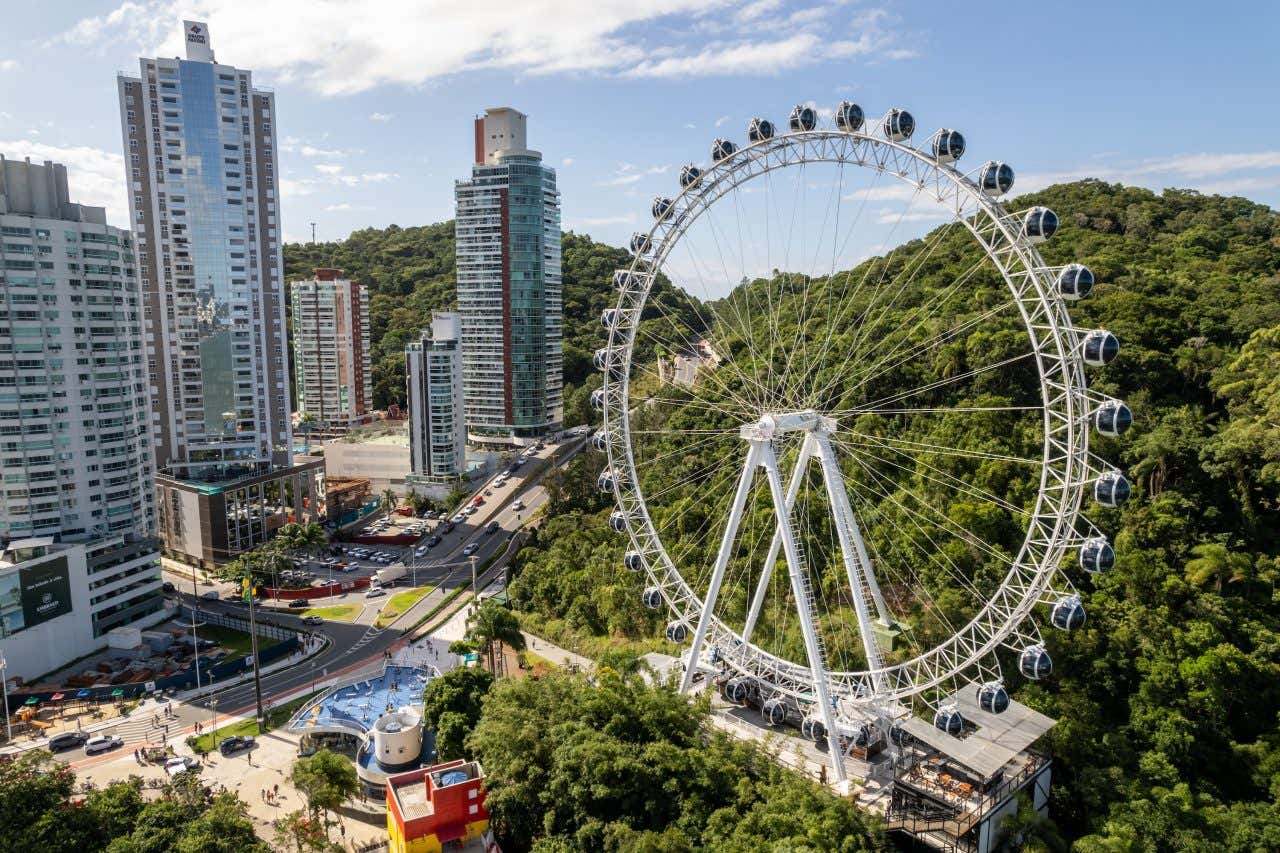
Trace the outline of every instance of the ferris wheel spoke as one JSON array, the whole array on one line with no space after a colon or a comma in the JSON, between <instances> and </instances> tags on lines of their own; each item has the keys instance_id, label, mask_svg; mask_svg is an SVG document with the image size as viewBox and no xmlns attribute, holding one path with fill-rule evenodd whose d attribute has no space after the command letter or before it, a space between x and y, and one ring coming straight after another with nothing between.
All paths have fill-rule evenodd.
<instances>
[{"instance_id":1,"label":"ferris wheel spoke","mask_svg":"<svg viewBox=\"0 0 1280 853\"><path fill-rule=\"evenodd\" d=\"M1011 462L1021 464L1039 466L1043 464L1043 459L1010 455L991 452L972 450L866 433L849 429L842 429L839 434L852 437L844 440L855 443L860 439L880 445L908 451L916 455L931 456L938 455Z\"/></svg>"},{"instance_id":2,"label":"ferris wheel spoke","mask_svg":"<svg viewBox=\"0 0 1280 853\"><path fill-rule=\"evenodd\" d=\"M876 469L857 454L848 454L853 460L882 485L884 497L906 512L921 519L978 550L1008 565L1014 565L1014 559L1006 553L991 545L951 519L948 515L923 498L918 493L899 489L899 491L921 507L928 510L933 518L911 509L897 500L888 490L888 486L899 486L894 480Z\"/></svg>"},{"instance_id":3,"label":"ferris wheel spoke","mask_svg":"<svg viewBox=\"0 0 1280 853\"><path fill-rule=\"evenodd\" d=\"M910 407L892 408L868 408L862 407L832 411L831 416L856 416L869 414L880 415L906 415L948 413L1009 412L1042 411L1044 406L1034 405L1017 406L1013 405L997 406Z\"/></svg>"},{"instance_id":4,"label":"ferris wheel spoke","mask_svg":"<svg viewBox=\"0 0 1280 853\"><path fill-rule=\"evenodd\" d=\"M743 412L753 411L752 403L747 399L751 392L751 381L739 370L733 371L742 383L741 390L736 390L730 385L731 373L722 373L713 370L708 374L702 394L697 391L698 380L695 375L694 385L689 387L690 392L706 402L710 403L714 392L719 391L739 408L735 413L725 409L725 413L740 420ZM654 377L660 388L673 383L665 378L660 371L642 364L636 364L633 368ZM659 339L641 326L637 333L658 347L667 347L670 343Z\"/></svg>"},{"instance_id":5,"label":"ferris wheel spoke","mask_svg":"<svg viewBox=\"0 0 1280 853\"><path fill-rule=\"evenodd\" d=\"M862 454L916 476L958 492L982 499L1024 518L1029 518L1032 514L1030 510L1016 505L986 490L963 481L899 449L886 445L870 445L910 459L917 464L934 472L939 476L932 476L888 457L870 451L867 445L860 445L845 441L836 442L851 454Z\"/></svg>"},{"instance_id":6,"label":"ferris wheel spoke","mask_svg":"<svg viewBox=\"0 0 1280 853\"><path fill-rule=\"evenodd\" d=\"M965 292L962 290L977 272L987 265L986 257L981 257L950 285L929 300L918 305L895 330L885 336L883 343L894 342L893 348L884 347L885 351L867 367L858 372L860 385L864 382L860 375L875 376L877 370L901 352L902 347L908 345L914 333L935 316L940 309L949 304L954 295ZM934 341L929 340L916 345L927 349ZM1013 304L1007 301L1001 307ZM902 362L895 362L895 366Z\"/></svg>"},{"instance_id":7,"label":"ferris wheel spoke","mask_svg":"<svg viewBox=\"0 0 1280 853\"><path fill-rule=\"evenodd\" d=\"M904 391L870 401L864 405L868 408L874 409L888 403L895 403L926 392L935 390L956 384L1036 356L1038 354L1033 350L978 368L911 388Z\"/></svg>"}]
</instances>

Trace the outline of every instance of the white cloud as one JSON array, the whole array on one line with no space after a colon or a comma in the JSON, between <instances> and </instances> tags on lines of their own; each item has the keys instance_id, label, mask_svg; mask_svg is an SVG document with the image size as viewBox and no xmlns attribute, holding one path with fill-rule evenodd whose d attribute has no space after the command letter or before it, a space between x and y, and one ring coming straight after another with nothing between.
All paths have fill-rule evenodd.
<instances>
[{"instance_id":1,"label":"white cloud","mask_svg":"<svg viewBox=\"0 0 1280 853\"><path fill-rule=\"evenodd\" d=\"M0 72L9 72L16 71L19 66L18 60L8 59L0 60Z\"/></svg>"},{"instance_id":2,"label":"white cloud","mask_svg":"<svg viewBox=\"0 0 1280 853\"><path fill-rule=\"evenodd\" d=\"M295 179L285 178L280 181L282 197L288 198L306 196L327 189L337 187L354 188L369 184L379 184L398 178L399 174L386 172L344 173L341 168L327 164L321 164L316 167L320 174L314 177Z\"/></svg>"},{"instance_id":3,"label":"white cloud","mask_svg":"<svg viewBox=\"0 0 1280 853\"><path fill-rule=\"evenodd\" d=\"M85 205L106 207L108 221L117 226L128 227L129 222L124 161L120 154L84 146L56 146L32 140L0 141L0 151L10 160L29 158L34 162L52 161L66 166L71 200Z\"/></svg>"},{"instance_id":4,"label":"white cloud","mask_svg":"<svg viewBox=\"0 0 1280 853\"><path fill-rule=\"evenodd\" d=\"M333 164L317 164L315 167L316 171L328 175L335 175L343 171L343 167L341 165Z\"/></svg>"},{"instance_id":5,"label":"white cloud","mask_svg":"<svg viewBox=\"0 0 1280 853\"><path fill-rule=\"evenodd\" d=\"M8 120L12 118L12 116L9 112L0 111L0 120Z\"/></svg>"},{"instance_id":6,"label":"white cloud","mask_svg":"<svg viewBox=\"0 0 1280 853\"><path fill-rule=\"evenodd\" d=\"M373 210L373 206L359 205L355 205L344 203L333 204L329 205L323 209L327 212L339 212L364 211Z\"/></svg>"},{"instance_id":7,"label":"white cloud","mask_svg":"<svg viewBox=\"0 0 1280 853\"><path fill-rule=\"evenodd\" d=\"M313 146L309 144L304 144L297 150L303 157L312 158L339 158L347 156L348 152L343 151L339 149L324 149Z\"/></svg>"},{"instance_id":8,"label":"white cloud","mask_svg":"<svg viewBox=\"0 0 1280 853\"><path fill-rule=\"evenodd\" d=\"M722 126L729 121L731 117L727 115L725 115L717 118L714 122L714 126L718 128Z\"/></svg>"},{"instance_id":9,"label":"white cloud","mask_svg":"<svg viewBox=\"0 0 1280 853\"><path fill-rule=\"evenodd\" d=\"M586 217L573 219L566 227L569 231L578 228L607 226L614 225L628 225L635 224L638 218L633 214L605 217Z\"/></svg>"},{"instance_id":10,"label":"white cloud","mask_svg":"<svg viewBox=\"0 0 1280 853\"><path fill-rule=\"evenodd\" d=\"M394 114L374 112L368 116L369 120L379 122L389 122L394 118Z\"/></svg>"},{"instance_id":11,"label":"white cloud","mask_svg":"<svg viewBox=\"0 0 1280 853\"><path fill-rule=\"evenodd\" d=\"M414 86L462 72L493 69L526 75L590 72L638 77L688 77L722 73L771 74L779 70L864 55L871 59L889 57L888 15L850 8L845 0L824 0L790 13L779 0L756 0L743 6L730 0L537 0L505 5L499 16L489 6L434 0L388 2L383 0L185 0L115 0L119 4L106 13L82 19L54 40L99 48L122 40L142 55L179 55L181 32L172 24L183 13L209 20L213 45L223 60L249 64L273 82L296 82L325 95L348 95L386 84ZM832 32L860 33L858 39L831 39ZM786 38L771 38L777 32L789 33Z\"/></svg>"},{"instance_id":12,"label":"white cloud","mask_svg":"<svg viewBox=\"0 0 1280 853\"><path fill-rule=\"evenodd\" d=\"M626 186L637 183L647 177L663 174L669 171L671 167L667 165L659 165L640 170L628 163L621 164L613 177L596 182L596 186Z\"/></svg>"},{"instance_id":13,"label":"white cloud","mask_svg":"<svg viewBox=\"0 0 1280 853\"><path fill-rule=\"evenodd\" d=\"M572 166L576 162L575 158L569 157L564 157L561 162L562 167L567 167Z\"/></svg>"}]
</instances>

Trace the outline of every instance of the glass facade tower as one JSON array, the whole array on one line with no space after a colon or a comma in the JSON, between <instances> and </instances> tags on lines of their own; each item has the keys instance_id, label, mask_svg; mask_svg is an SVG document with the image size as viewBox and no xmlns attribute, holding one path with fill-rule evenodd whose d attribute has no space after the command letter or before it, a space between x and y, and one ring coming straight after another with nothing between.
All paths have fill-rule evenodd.
<instances>
[{"instance_id":1,"label":"glass facade tower","mask_svg":"<svg viewBox=\"0 0 1280 853\"><path fill-rule=\"evenodd\" d=\"M525 116L513 109L488 109L484 117L476 118L475 157L471 178L455 185L458 302L462 326L462 353L467 435L481 443L527 442L559 430L563 421L561 255L559 199L554 170L543 165L540 153L525 148Z\"/></svg>"}]
</instances>

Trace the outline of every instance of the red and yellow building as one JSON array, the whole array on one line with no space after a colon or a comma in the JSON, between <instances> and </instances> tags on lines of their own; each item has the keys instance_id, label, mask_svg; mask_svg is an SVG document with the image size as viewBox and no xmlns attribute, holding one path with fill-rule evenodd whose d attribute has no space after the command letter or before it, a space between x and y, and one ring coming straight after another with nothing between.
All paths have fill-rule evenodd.
<instances>
[{"instance_id":1,"label":"red and yellow building","mask_svg":"<svg viewBox=\"0 0 1280 853\"><path fill-rule=\"evenodd\" d=\"M389 853L440 853L446 843L457 840L463 843L478 841L488 827L489 817L486 807L483 770L478 762L458 760L392 776L386 780L387 826L389 838Z\"/></svg>"}]
</instances>

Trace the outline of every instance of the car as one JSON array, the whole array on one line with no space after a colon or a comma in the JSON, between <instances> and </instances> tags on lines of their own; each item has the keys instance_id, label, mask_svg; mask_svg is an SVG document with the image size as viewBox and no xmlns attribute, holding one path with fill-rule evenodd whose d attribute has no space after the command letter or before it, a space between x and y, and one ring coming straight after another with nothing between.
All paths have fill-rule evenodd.
<instances>
[{"instance_id":1,"label":"car","mask_svg":"<svg viewBox=\"0 0 1280 853\"><path fill-rule=\"evenodd\" d=\"M90 755L114 749L123 746L124 742L122 738L116 735L100 735L89 738L84 744L84 750L86 754Z\"/></svg>"},{"instance_id":2,"label":"car","mask_svg":"<svg viewBox=\"0 0 1280 853\"><path fill-rule=\"evenodd\" d=\"M444 526L444 533L447 534L452 532L456 527L456 521L452 520L446 522Z\"/></svg>"},{"instance_id":3,"label":"car","mask_svg":"<svg viewBox=\"0 0 1280 853\"><path fill-rule=\"evenodd\" d=\"M451 518L450 522L455 525L465 520L466 516L464 513L460 512Z\"/></svg>"},{"instance_id":4,"label":"car","mask_svg":"<svg viewBox=\"0 0 1280 853\"><path fill-rule=\"evenodd\" d=\"M311 604L309 599L303 598L290 600L287 606L290 609L304 609L310 607Z\"/></svg>"},{"instance_id":5,"label":"car","mask_svg":"<svg viewBox=\"0 0 1280 853\"><path fill-rule=\"evenodd\" d=\"M464 547L463 551L463 555L468 557L472 555L477 551L479 547L478 543L473 542Z\"/></svg>"},{"instance_id":6,"label":"car","mask_svg":"<svg viewBox=\"0 0 1280 853\"><path fill-rule=\"evenodd\" d=\"M469 517L475 513L477 509L475 506L469 506L462 510L462 514L467 517Z\"/></svg>"},{"instance_id":7,"label":"car","mask_svg":"<svg viewBox=\"0 0 1280 853\"><path fill-rule=\"evenodd\" d=\"M487 534L493 534L497 532L500 528L499 522L497 520L493 520L487 525L485 529Z\"/></svg>"},{"instance_id":8,"label":"car","mask_svg":"<svg viewBox=\"0 0 1280 853\"><path fill-rule=\"evenodd\" d=\"M514 461L514 466L518 468L523 466L527 460L524 456L519 458Z\"/></svg>"},{"instance_id":9,"label":"car","mask_svg":"<svg viewBox=\"0 0 1280 853\"><path fill-rule=\"evenodd\" d=\"M370 588L365 595L366 598L370 598L385 595L385 589L379 586L370 587Z\"/></svg>"},{"instance_id":10,"label":"car","mask_svg":"<svg viewBox=\"0 0 1280 853\"><path fill-rule=\"evenodd\" d=\"M317 626L322 625L324 620L320 616L313 614L302 617L302 622L304 624L310 626Z\"/></svg>"},{"instance_id":11,"label":"car","mask_svg":"<svg viewBox=\"0 0 1280 853\"><path fill-rule=\"evenodd\" d=\"M434 548L435 546L439 545L442 540L439 535L433 535L428 539L425 547L428 549Z\"/></svg>"},{"instance_id":12,"label":"car","mask_svg":"<svg viewBox=\"0 0 1280 853\"><path fill-rule=\"evenodd\" d=\"M537 452L543 451L545 448L545 444L541 442L534 446L534 451Z\"/></svg>"},{"instance_id":13,"label":"car","mask_svg":"<svg viewBox=\"0 0 1280 853\"><path fill-rule=\"evenodd\" d=\"M165 762L164 767L166 774L172 777L188 771L198 769L200 765L198 761L190 757L175 757Z\"/></svg>"},{"instance_id":14,"label":"car","mask_svg":"<svg viewBox=\"0 0 1280 853\"><path fill-rule=\"evenodd\" d=\"M511 505L511 509L515 511L520 511L524 509L526 505L520 500L515 500Z\"/></svg>"},{"instance_id":15,"label":"car","mask_svg":"<svg viewBox=\"0 0 1280 853\"><path fill-rule=\"evenodd\" d=\"M167 593L171 593L175 591L176 587L172 582L166 581L162 583L162 590Z\"/></svg>"},{"instance_id":16,"label":"car","mask_svg":"<svg viewBox=\"0 0 1280 853\"><path fill-rule=\"evenodd\" d=\"M335 557L329 557L323 561L324 564L329 565L335 565L340 561Z\"/></svg>"},{"instance_id":17,"label":"car","mask_svg":"<svg viewBox=\"0 0 1280 853\"><path fill-rule=\"evenodd\" d=\"M201 594L200 598L207 600L218 600L221 596L217 590L209 590Z\"/></svg>"},{"instance_id":18,"label":"car","mask_svg":"<svg viewBox=\"0 0 1280 853\"><path fill-rule=\"evenodd\" d=\"M218 748L220 753L224 756L228 756L243 751L253 749L255 745L255 738L252 736L232 736L223 739L219 744Z\"/></svg>"},{"instance_id":19,"label":"car","mask_svg":"<svg viewBox=\"0 0 1280 853\"><path fill-rule=\"evenodd\" d=\"M51 738L48 743L48 749L52 752L58 752L67 750L77 748L85 744L89 739L89 735L83 732L75 731L68 731L56 735Z\"/></svg>"}]
</instances>

